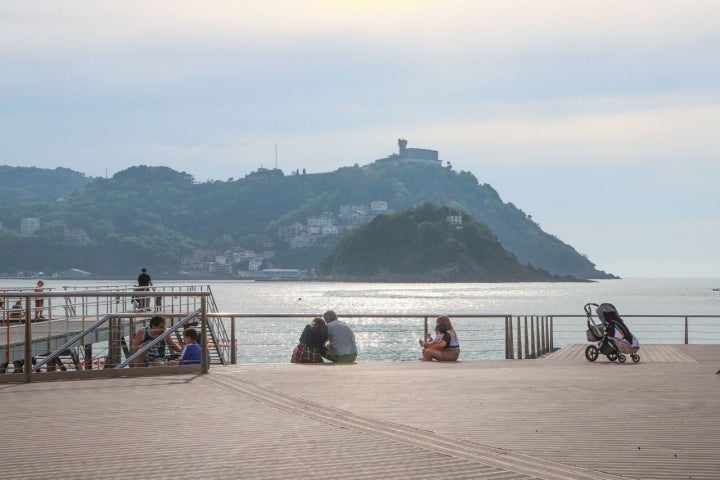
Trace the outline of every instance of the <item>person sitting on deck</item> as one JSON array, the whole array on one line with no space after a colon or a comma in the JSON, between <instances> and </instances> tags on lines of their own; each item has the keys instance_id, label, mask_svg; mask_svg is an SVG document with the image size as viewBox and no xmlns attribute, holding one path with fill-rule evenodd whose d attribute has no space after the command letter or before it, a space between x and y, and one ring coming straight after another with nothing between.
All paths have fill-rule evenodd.
<instances>
[{"instance_id":1,"label":"person sitting on deck","mask_svg":"<svg viewBox=\"0 0 720 480\"><path fill-rule=\"evenodd\" d=\"M156 315L151 318L150 322L150 326L143 328L136 333L133 343L133 351L137 351L145 345L159 337L164 338L146 352L145 358L136 363L136 366L144 365L145 366L161 366L165 364L166 358L166 346L177 352L182 351L182 347L173 340L170 335L165 333L165 320L162 316Z\"/></svg>"},{"instance_id":2,"label":"person sitting on deck","mask_svg":"<svg viewBox=\"0 0 720 480\"><path fill-rule=\"evenodd\" d=\"M14 303L11 309L10 317L11 321L14 320L18 322L23 321L25 317L25 313L22 307L20 299Z\"/></svg>"},{"instance_id":3,"label":"person sitting on deck","mask_svg":"<svg viewBox=\"0 0 720 480\"><path fill-rule=\"evenodd\" d=\"M346 364L350 364L354 363L357 357L357 350L354 333L347 324L339 320L335 312L330 309L323 314L324 319L327 324L328 336L328 346L323 353L323 357L335 363Z\"/></svg>"},{"instance_id":4,"label":"person sitting on deck","mask_svg":"<svg viewBox=\"0 0 720 480\"><path fill-rule=\"evenodd\" d=\"M437 328L442 332L444 329L443 339L434 345L440 345L444 348L440 351L433 348L424 347L422 353L423 357L422 360L427 361L435 360L440 361L457 361L460 353L459 341L456 333L448 316L443 315L438 317L436 321Z\"/></svg>"},{"instance_id":5,"label":"person sitting on deck","mask_svg":"<svg viewBox=\"0 0 720 480\"><path fill-rule=\"evenodd\" d=\"M328 338L328 329L324 320L319 317L315 317L310 324L306 325L302 333L298 344L293 350L291 358L291 363L323 363L322 354L323 347Z\"/></svg>"},{"instance_id":6,"label":"person sitting on deck","mask_svg":"<svg viewBox=\"0 0 720 480\"><path fill-rule=\"evenodd\" d=\"M172 360L167 363L170 365L199 365L201 361L202 350L201 346L197 343L198 339L198 334L196 330L192 328L189 328L184 330L184 338L185 346L179 360Z\"/></svg>"}]
</instances>

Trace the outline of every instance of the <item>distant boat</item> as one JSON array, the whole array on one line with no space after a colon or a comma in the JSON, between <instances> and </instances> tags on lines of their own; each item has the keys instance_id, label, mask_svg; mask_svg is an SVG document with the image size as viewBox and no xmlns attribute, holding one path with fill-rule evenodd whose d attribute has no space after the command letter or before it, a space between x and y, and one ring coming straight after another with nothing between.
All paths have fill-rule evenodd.
<instances>
[{"instance_id":1,"label":"distant boat","mask_svg":"<svg viewBox=\"0 0 720 480\"><path fill-rule=\"evenodd\" d=\"M711 290L716 291L720 291L720 288L714 288Z\"/></svg>"}]
</instances>

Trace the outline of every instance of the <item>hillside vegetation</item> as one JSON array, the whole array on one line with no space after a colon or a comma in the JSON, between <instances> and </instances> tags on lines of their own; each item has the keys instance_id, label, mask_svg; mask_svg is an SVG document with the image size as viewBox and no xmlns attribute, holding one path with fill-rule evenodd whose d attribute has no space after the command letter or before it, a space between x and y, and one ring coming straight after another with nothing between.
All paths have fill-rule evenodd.
<instances>
[{"instance_id":1,"label":"hillside vegetation","mask_svg":"<svg viewBox=\"0 0 720 480\"><path fill-rule=\"evenodd\" d=\"M338 238L328 238L306 249L292 249L278 237L278 229L325 212L338 212L341 205L385 200L394 211L411 208L427 201L442 205L448 203L489 227L504 247L515 255L521 264L529 264L555 274L587 278L604 278L609 275L596 269L593 263L557 238L544 232L527 214L510 203L504 203L491 185L481 184L470 172L457 172L448 168L393 164L379 161L365 166L343 167L333 172L314 174L283 175L279 170L267 170L238 179L197 183L190 175L164 167L134 166L109 178L94 178L63 202L53 201L37 192L38 179L52 171L27 168L13 187L35 196L34 203L6 204L0 211L0 221L6 229L0 233L0 272L18 269L50 271L78 268L101 274L132 274L142 265L171 273L179 271L181 259L197 248L222 251L216 240L222 236L249 248L266 248L269 244L278 254L270 267L314 267L337 244ZM23 217L39 217L43 224L33 237L19 237L18 227ZM84 229L90 239L82 245L67 243L63 232L78 228Z\"/></svg>"},{"instance_id":2,"label":"hillside vegetation","mask_svg":"<svg viewBox=\"0 0 720 480\"><path fill-rule=\"evenodd\" d=\"M329 279L354 281L491 282L514 281L544 281L559 280L546 272L520 264L514 255L507 251L487 227L475 221L468 215L451 208L438 206L427 202L417 207L393 214L382 215L346 236L320 266L320 274ZM463 219L459 225L450 223L449 216Z\"/></svg>"},{"instance_id":3,"label":"hillside vegetation","mask_svg":"<svg viewBox=\"0 0 720 480\"><path fill-rule=\"evenodd\" d=\"M7 206L12 206L25 203L34 203L48 201L53 201L62 196L68 196L82 190L92 179L81 173L66 168L44 169L33 167L14 167L0 164L0 205Z\"/></svg>"}]
</instances>

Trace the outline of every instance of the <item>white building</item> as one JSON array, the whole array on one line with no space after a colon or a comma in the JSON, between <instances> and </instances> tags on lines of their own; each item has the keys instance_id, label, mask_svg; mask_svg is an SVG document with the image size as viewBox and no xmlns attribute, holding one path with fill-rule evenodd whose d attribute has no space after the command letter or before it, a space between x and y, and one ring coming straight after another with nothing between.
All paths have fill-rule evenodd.
<instances>
[{"instance_id":1,"label":"white building","mask_svg":"<svg viewBox=\"0 0 720 480\"><path fill-rule=\"evenodd\" d=\"M248 269L248 270L253 271L258 271L263 263L263 259L261 258L257 258L255 259L249 260Z\"/></svg>"},{"instance_id":2,"label":"white building","mask_svg":"<svg viewBox=\"0 0 720 480\"><path fill-rule=\"evenodd\" d=\"M340 206L340 216L343 218L347 218L352 214L356 212L368 213L370 208L366 205L356 204L346 204Z\"/></svg>"},{"instance_id":3,"label":"white building","mask_svg":"<svg viewBox=\"0 0 720 480\"><path fill-rule=\"evenodd\" d=\"M461 226L463 222L463 218L462 215L451 215L446 217L446 219L451 225L460 226Z\"/></svg>"},{"instance_id":4,"label":"white building","mask_svg":"<svg viewBox=\"0 0 720 480\"><path fill-rule=\"evenodd\" d=\"M327 226L323 226L322 229L321 234L324 235L337 235L339 232L339 228L335 225L329 225Z\"/></svg>"},{"instance_id":5,"label":"white building","mask_svg":"<svg viewBox=\"0 0 720 480\"><path fill-rule=\"evenodd\" d=\"M31 235L35 232L40 228L40 219L31 217L29 218L25 218L21 219L20 232L22 236L27 236Z\"/></svg>"},{"instance_id":6,"label":"white building","mask_svg":"<svg viewBox=\"0 0 720 480\"><path fill-rule=\"evenodd\" d=\"M386 212L388 209L388 205L387 201L383 201L377 200L376 201L372 201L370 204L370 208L371 212L375 213Z\"/></svg>"}]
</instances>

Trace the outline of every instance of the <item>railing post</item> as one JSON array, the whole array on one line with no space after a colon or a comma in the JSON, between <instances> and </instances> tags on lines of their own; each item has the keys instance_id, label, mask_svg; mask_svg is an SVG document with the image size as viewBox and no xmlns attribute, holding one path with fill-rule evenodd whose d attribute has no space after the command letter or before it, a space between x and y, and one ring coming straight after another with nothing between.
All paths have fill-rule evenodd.
<instances>
[{"instance_id":1,"label":"railing post","mask_svg":"<svg viewBox=\"0 0 720 480\"><path fill-rule=\"evenodd\" d=\"M536 349L537 353L537 357L538 357L542 356L541 343L541 332L540 328L541 318L542 317L538 316L536 318L536 337L537 347Z\"/></svg>"},{"instance_id":2,"label":"railing post","mask_svg":"<svg viewBox=\"0 0 720 480\"><path fill-rule=\"evenodd\" d=\"M542 319L542 349L544 355L548 352L548 323L547 316L543 316Z\"/></svg>"},{"instance_id":3,"label":"railing post","mask_svg":"<svg viewBox=\"0 0 720 480\"><path fill-rule=\"evenodd\" d=\"M504 318L505 322L505 359L509 359L508 348L509 348L508 333L508 327L507 316Z\"/></svg>"},{"instance_id":4,"label":"railing post","mask_svg":"<svg viewBox=\"0 0 720 480\"><path fill-rule=\"evenodd\" d=\"M206 297L203 295L201 298L201 336L203 345L202 349L201 364L201 370L203 374L207 374L209 369L208 362L208 356L209 352L207 342L207 306Z\"/></svg>"},{"instance_id":5,"label":"railing post","mask_svg":"<svg viewBox=\"0 0 720 480\"><path fill-rule=\"evenodd\" d=\"M512 316L506 316L506 324L507 346L506 359L514 359L514 343L512 323Z\"/></svg>"},{"instance_id":6,"label":"railing post","mask_svg":"<svg viewBox=\"0 0 720 480\"><path fill-rule=\"evenodd\" d=\"M549 338L550 342L550 352L554 351L554 318L555 317L551 316L549 317L550 323L550 334Z\"/></svg>"},{"instance_id":7,"label":"railing post","mask_svg":"<svg viewBox=\"0 0 720 480\"><path fill-rule=\"evenodd\" d=\"M108 355L106 363L103 368L113 368L121 362L120 330L119 329L120 320L117 318L111 318L108 323Z\"/></svg>"},{"instance_id":8,"label":"railing post","mask_svg":"<svg viewBox=\"0 0 720 480\"><path fill-rule=\"evenodd\" d=\"M521 317L517 316L517 359L522 359L522 347L521 328L521 323L520 318Z\"/></svg>"},{"instance_id":9,"label":"railing post","mask_svg":"<svg viewBox=\"0 0 720 480\"><path fill-rule=\"evenodd\" d=\"M32 331L31 327L32 323L30 297L25 297L26 302L25 323L25 336L24 369L24 379L26 383L30 383L32 380L33 363L32 362Z\"/></svg>"},{"instance_id":10,"label":"railing post","mask_svg":"<svg viewBox=\"0 0 720 480\"><path fill-rule=\"evenodd\" d=\"M423 341L427 341L429 332L428 319L428 318L426 315L424 318L424 332Z\"/></svg>"},{"instance_id":11,"label":"railing post","mask_svg":"<svg viewBox=\"0 0 720 480\"><path fill-rule=\"evenodd\" d=\"M529 349L528 332L528 320L527 316L524 316L524 332L525 354L525 359L531 358L530 357Z\"/></svg>"},{"instance_id":12,"label":"railing post","mask_svg":"<svg viewBox=\"0 0 720 480\"><path fill-rule=\"evenodd\" d=\"M84 345L84 356L85 364L82 370L92 370L93 354L93 347L92 343ZM131 344L132 346L132 341Z\"/></svg>"},{"instance_id":13,"label":"railing post","mask_svg":"<svg viewBox=\"0 0 720 480\"><path fill-rule=\"evenodd\" d=\"M531 315L530 319L530 323L531 345L531 358L535 359L536 357L536 351L535 332L534 321L535 317Z\"/></svg>"},{"instance_id":14,"label":"railing post","mask_svg":"<svg viewBox=\"0 0 720 480\"><path fill-rule=\"evenodd\" d=\"M234 315L231 319L231 340L230 338L231 346L231 356L230 363L233 365L237 364L237 352L236 329L236 323Z\"/></svg>"},{"instance_id":15,"label":"railing post","mask_svg":"<svg viewBox=\"0 0 720 480\"><path fill-rule=\"evenodd\" d=\"M686 315L684 318L684 343L687 345L689 342L689 333L688 322L688 318Z\"/></svg>"}]
</instances>

